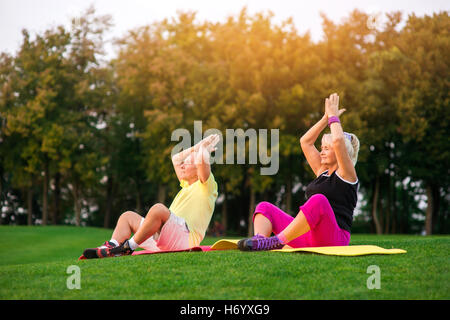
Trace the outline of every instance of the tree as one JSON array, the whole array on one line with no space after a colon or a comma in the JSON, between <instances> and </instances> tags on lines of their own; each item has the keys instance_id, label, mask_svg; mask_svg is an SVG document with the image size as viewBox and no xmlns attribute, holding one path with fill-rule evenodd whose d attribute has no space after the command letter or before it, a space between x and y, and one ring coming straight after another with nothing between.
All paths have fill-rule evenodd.
<instances>
[{"instance_id":1,"label":"tree","mask_svg":"<svg viewBox=\"0 0 450 320\"><path fill-rule=\"evenodd\" d=\"M436 218L440 214L441 190L448 190L449 181L448 166L450 159L450 142L448 138L448 130L450 118L448 112L450 100L448 86L449 82L450 38L447 31L450 26L449 12L443 12L432 16L417 17L413 14L409 16L406 25L402 30L399 42L399 48L408 59L408 68L406 68L405 84L398 93L399 111L402 115L399 131L400 129L409 154L409 166L413 176L424 181L426 186L428 202L426 213L425 232L430 235L433 231L433 217Z\"/></svg>"},{"instance_id":2,"label":"tree","mask_svg":"<svg viewBox=\"0 0 450 320\"><path fill-rule=\"evenodd\" d=\"M95 13L90 8L85 17L77 21L78 27L74 25L73 35L61 26L45 31L43 35L36 35L36 40L30 40L30 35L25 29L23 32L24 38L22 46L13 62L14 66L9 82L14 98L12 103L5 104L6 125L4 130L8 136L20 136L21 144L19 159L26 161L25 170L29 175L27 180L23 175L17 180L29 187L29 182L42 175L43 184L42 193L42 224L46 226L48 219L50 169L55 170L57 174L64 169L71 170L71 177L74 194L76 213L76 224L79 225L78 191L81 187L78 182L91 178L96 165L90 168L82 167L90 163L96 153L86 154L87 148L82 151L83 147L92 141L92 133L89 133L89 120L86 101L89 97L89 91L93 91L89 76L96 62L97 47L98 43L88 38L93 34L97 35L102 32L103 28L92 28L88 18ZM57 223L57 218L54 214L52 222ZM78 157L79 161L78 168L74 161ZM23 167L15 165L20 173Z\"/></svg>"}]
</instances>

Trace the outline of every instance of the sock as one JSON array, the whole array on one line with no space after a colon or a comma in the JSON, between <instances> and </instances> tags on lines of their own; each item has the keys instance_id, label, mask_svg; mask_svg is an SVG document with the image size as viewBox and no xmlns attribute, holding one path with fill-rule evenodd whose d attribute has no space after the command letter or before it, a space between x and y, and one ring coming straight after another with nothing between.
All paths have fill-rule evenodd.
<instances>
[{"instance_id":1,"label":"sock","mask_svg":"<svg viewBox=\"0 0 450 320\"><path fill-rule=\"evenodd\" d=\"M128 240L130 247L133 251L140 246L134 241L134 237L132 237L132 238Z\"/></svg>"},{"instance_id":2,"label":"sock","mask_svg":"<svg viewBox=\"0 0 450 320\"><path fill-rule=\"evenodd\" d=\"M286 244L288 242L286 238L286 237L282 231L281 233L280 233L277 235L276 235L280 241L284 244Z\"/></svg>"},{"instance_id":3,"label":"sock","mask_svg":"<svg viewBox=\"0 0 450 320\"><path fill-rule=\"evenodd\" d=\"M112 242L115 246L119 246L119 244L117 240L113 239L112 239L108 242Z\"/></svg>"}]
</instances>

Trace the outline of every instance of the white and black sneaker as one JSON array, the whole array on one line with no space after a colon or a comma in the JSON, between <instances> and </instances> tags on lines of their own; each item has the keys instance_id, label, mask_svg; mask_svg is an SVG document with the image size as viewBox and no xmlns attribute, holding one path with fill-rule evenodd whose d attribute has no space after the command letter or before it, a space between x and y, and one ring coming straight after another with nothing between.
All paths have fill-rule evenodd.
<instances>
[{"instance_id":1,"label":"white and black sneaker","mask_svg":"<svg viewBox=\"0 0 450 320\"><path fill-rule=\"evenodd\" d=\"M112 242L110 241L105 241L102 246L95 248L89 248L84 250L83 255L85 259L104 258L125 255L120 253L122 251L126 252L127 251L122 249L125 243L128 243L128 240L121 244L123 245L117 246ZM133 252L131 251L130 255Z\"/></svg>"}]
</instances>

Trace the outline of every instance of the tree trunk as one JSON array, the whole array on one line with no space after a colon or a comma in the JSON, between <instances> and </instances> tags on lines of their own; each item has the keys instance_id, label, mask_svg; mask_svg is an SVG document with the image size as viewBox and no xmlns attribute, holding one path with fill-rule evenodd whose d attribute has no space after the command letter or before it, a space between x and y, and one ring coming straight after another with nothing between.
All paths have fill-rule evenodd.
<instances>
[{"instance_id":1,"label":"tree trunk","mask_svg":"<svg viewBox=\"0 0 450 320\"><path fill-rule=\"evenodd\" d=\"M109 228L112 214L113 200L113 182L114 184L113 178L111 173L110 177L109 175L107 180L106 201L106 205L104 219L104 228Z\"/></svg>"},{"instance_id":2,"label":"tree trunk","mask_svg":"<svg viewBox=\"0 0 450 320\"><path fill-rule=\"evenodd\" d=\"M0 164L0 208L4 207L3 206L3 168ZM3 225L3 219L1 209L0 212L0 225Z\"/></svg>"},{"instance_id":3,"label":"tree trunk","mask_svg":"<svg viewBox=\"0 0 450 320\"><path fill-rule=\"evenodd\" d=\"M32 187L29 187L27 191L27 225L31 226L32 224L33 205L33 191Z\"/></svg>"},{"instance_id":4,"label":"tree trunk","mask_svg":"<svg viewBox=\"0 0 450 320\"><path fill-rule=\"evenodd\" d=\"M251 185L250 187L250 202L249 207L248 226L248 235L250 238L253 234L253 215L255 208L255 194L254 189Z\"/></svg>"},{"instance_id":5,"label":"tree trunk","mask_svg":"<svg viewBox=\"0 0 450 320\"><path fill-rule=\"evenodd\" d=\"M158 187L157 202L160 203L164 204L165 203L166 195L166 186L160 184Z\"/></svg>"},{"instance_id":6,"label":"tree trunk","mask_svg":"<svg viewBox=\"0 0 450 320\"><path fill-rule=\"evenodd\" d=\"M79 187L78 182L75 182L73 186L74 207L75 213L75 224L76 226L80 226L81 224L81 207L79 197Z\"/></svg>"},{"instance_id":7,"label":"tree trunk","mask_svg":"<svg viewBox=\"0 0 450 320\"><path fill-rule=\"evenodd\" d=\"M407 198L408 192L406 189L405 191L402 187L401 191L402 205L403 214L402 215L401 232L404 233L409 233L409 206Z\"/></svg>"},{"instance_id":8,"label":"tree trunk","mask_svg":"<svg viewBox=\"0 0 450 320\"><path fill-rule=\"evenodd\" d=\"M373 192L372 209L372 215L376 230L377 235L378 234L382 234L382 228L378 217L377 210L379 194L379 189L380 183L378 175L375 180L374 188Z\"/></svg>"},{"instance_id":9,"label":"tree trunk","mask_svg":"<svg viewBox=\"0 0 450 320\"><path fill-rule=\"evenodd\" d=\"M44 175L43 198L43 202L42 221L42 225L46 226L48 222L48 195L49 175L48 161L47 158L44 162Z\"/></svg>"},{"instance_id":10,"label":"tree trunk","mask_svg":"<svg viewBox=\"0 0 450 320\"><path fill-rule=\"evenodd\" d=\"M391 213L391 187L390 176L387 176L387 197L386 216L384 228L385 231L384 232L385 234L389 234L390 227Z\"/></svg>"},{"instance_id":11,"label":"tree trunk","mask_svg":"<svg viewBox=\"0 0 450 320\"><path fill-rule=\"evenodd\" d=\"M289 155L288 160L288 175L286 181L286 213L291 214L292 193L292 155Z\"/></svg>"},{"instance_id":12,"label":"tree trunk","mask_svg":"<svg viewBox=\"0 0 450 320\"><path fill-rule=\"evenodd\" d=\"M55 187L53 199L52 221L54 225L57 225L58 223L59 218L60 214L60 185L61 173L57 172L54 177L54 183Z\"/></svg>"},{"instance_id":13,"label":"tree trunk","mask_svg":"<svg viewBox=\"0 0 450 320\"><path fill-rule=\"evenodd\" d=\"M433 226L433 219L434 203L433 190L431 186L431 184L427 183L426 189L427 195L427 207L426 212L425 229L426 235L430 235L432 234Z\"/></svg>"},{"instance_id":14,"label":"tree trunk","mask_svg":"<svg viewBox=\"0 0 450 320\"><path fill-rule=\"evenodd\" d=\"M444 224L445 212L441 210L441 196L440 191L441 187L438 185L433 185L432 189L433 191L433 209L434 207L433 214L433 225L434 231L436 231L439 233L445 233L445 228L442 227L446 224ZM436 224L437 222L439 228L437 230L436 228ZM444 214L440 214L442 211Z\"/></svg>"},{"instance_id":15,"label":"tree trunk","mask_svg":"<svg viewBox=\"0 0 450 320\"><path fill-rule=\"evenodd\" d=\"M135 183L136 187L136 210L139 214L142 210L142 200L140 184L138 179L137 178Z\"/></svg>"},{"instance_id":16,"label":"tree trunk","mask_svg":"<svg viewBox=\"0 0 450 320\"><path fill-rule=\"evenodd\" d=\"M392 179L392 204L392 222L391 233L395 234L396 232L397 234L397 223L399 212L397 206L397 195L396 180L394 179Z\"/></svg>"},{"instance_id":17,"label":"tree trunk","mask_svg":"<svg viewBox=\"0 0 450 320\"><path fill-rule=\"evenodd\" d=\"M386 218L385 214L385 210L384 206L385 204L383 201L383 194L384 186L383 188L381 181L380 184L381 190L379 190L378 201L378 215L380 227L380 234L383 234L384 227Z\"/></svg>"},{"instance_id":18,"label":"tree trunk","mask_svg":"<svg viewBox=\"0 0 450 320\"><path fill-rule=\"evenodd\" d=\"M227 222L228 218L227 215L227 194L225 190L224 192L224 200L222 206L222 213L221 222L223 227L224 235L226 235L227 231Z\"/></svg>"},{"instance_id":19,"label":"tree trunk","mask_svg":"<svg viewBox=\"0 0 450 320\"><path fill-rule=\"evenodd\" d=\"M292 194L292 177L289 175L288 179L287 177L286 188L286 208L286 212L289 214L291 214L291 210Z\"/></svg>"}]
</instances>

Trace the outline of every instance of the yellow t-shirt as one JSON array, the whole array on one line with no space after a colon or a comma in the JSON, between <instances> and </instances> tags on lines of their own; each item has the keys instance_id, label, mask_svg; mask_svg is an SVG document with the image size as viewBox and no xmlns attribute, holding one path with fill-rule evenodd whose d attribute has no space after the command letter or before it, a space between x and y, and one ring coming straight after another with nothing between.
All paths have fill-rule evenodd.
<instances>
[{"instance_id":1,"label":"yellow t-shirt","mask_svg":"<svg viewBox=\"0 0 450 320\"><path fill-rule=\"evenodd\" d=\"M171 212L180 217L184 218L189 228L189 243L191 247L198 246L204 237L214 211L215 206L215 202L218 196L218 188L212 172L211 172L207 180L203 183L199 180L190 185L185 180L181 180L180 186L183 188L177 194L169 208Z\"/></svg>"}]
</instances>

